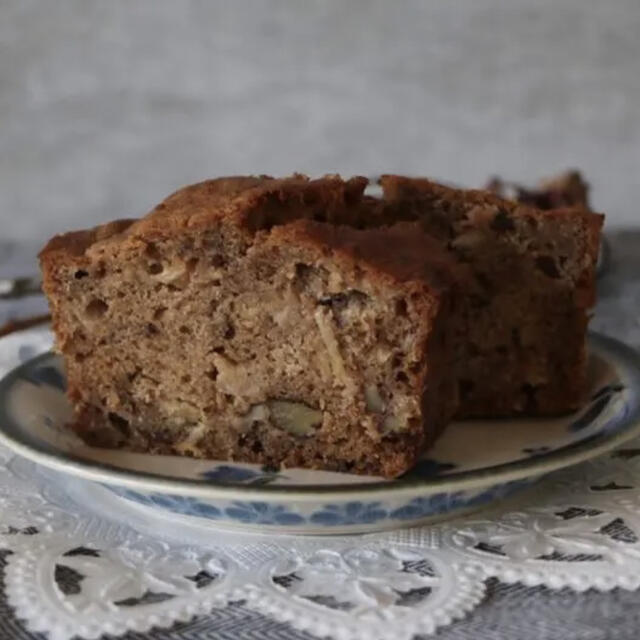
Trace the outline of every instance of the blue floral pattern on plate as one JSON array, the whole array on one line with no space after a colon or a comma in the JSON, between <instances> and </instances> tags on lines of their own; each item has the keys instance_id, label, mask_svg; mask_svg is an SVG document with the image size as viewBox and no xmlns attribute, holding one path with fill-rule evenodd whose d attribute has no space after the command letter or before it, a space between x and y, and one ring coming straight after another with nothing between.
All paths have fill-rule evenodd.
<instances>
[{"instance_id":1,"label":"blue floral pattern on plate","mask_svg":"<svg viewBox=\"0 0 640 640\"><path fill-rule=\"evenodd\" d=\"M112 485L103 485L107 488L122 497L146 506L159 507L166 510L184 515L195 516L210 519L220 519L223 515L221 510L215 506L192 497L158 493L144 493Z\"/></svg>"},{"instance_id":2,"label":"blue floral pattern on plate","mask_svg":"<svg viewBox=\"0 0 640 640\"><path fill-rule=\"evenodd\" d=\"M461 505L463 501L459 492L454 493L439 493L428 496L414 498L404 505L391 512L390 518L400 520L417 520L426 516L442 514Z\"/></svg>"},{"instance_id":3,"label":"blue floral pattern on plate","mask_svg":"<svg viewBox=\"0 0 640 640\"><path fill-rule=\"evenodd\" d=\"M232 520L248 524L260 524L271 525L275 524L288 526L295 525L300 525L305 523L305 518L298 514L291 511L284 505L257 501L247 502L235 501L232 506L226 508L225 513L228 518Z\"/></svg>"},{"instance_id":4,"label":"blue floral pattern on plate","mask_svg":"<svg viewBox=\"0 0 640 640\"><path fill-rule=\"evenodd\" d=\"M405 505L396 509L389 514L392 519L405 520L414 520L443 514L455 510L472 507L480 506L495 500L506 497L517 490L531 483L530 479L497 484L481 492L475 494L461 491L448 493L444 492L422 497L418 497L411 500Z\"/></svg>"},{"instance_id":5,"label":"blue floral pattern on plate","mask_svg":"<svg viewBox=\"0 0 640 640\"><path fill-rule=\"evenodd\" d=\"M370 524L386 518L388 514L386 510L382 506L380 502L369 502L352 501L341 504L327 504L322 509L315 512L311 515L310 519L311 523L330 527L341 525Z\"/></svg>"},{"instance_id":6,"label":"blue floral pattern on plate","mask_svg":"<svg viewBox=\"0 0 640 640\"><path fill-rule=\"evenodd\" d=\"M284 504L261 501L234 501L226 507L218 507L191 497L154 493L148 494L109 485L104 485L119 496L146 506L158 507L180 514L214 520L227 520L245 524L262 525L299 526L307 524L330 528L340 526L368 525L388 519L401 521L418 520L464 508L479 506L499 498L505 497L532 482L524 480L497 484L481 492L443 492L411 499L401 506L392 510L387 509L381 501L351 501L344 503L328 503L306 516L292 510Z\"/></svg>"}]
</instances>

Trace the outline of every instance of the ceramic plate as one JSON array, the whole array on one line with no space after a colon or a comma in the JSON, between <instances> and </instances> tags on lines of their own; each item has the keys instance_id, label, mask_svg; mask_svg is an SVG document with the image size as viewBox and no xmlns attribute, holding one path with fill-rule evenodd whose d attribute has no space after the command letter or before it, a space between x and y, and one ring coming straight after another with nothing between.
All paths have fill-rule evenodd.
<instances>
[{"instance_id":1,"label":"ceramic plate","mask_svg":"<svg viewBox=\"0 0 640 640\"><path fill-rule=\"evenodd\" d=\"M64 394L65 382L60 359L49 352L22 364L0 382L0 440L20 454L43 465L88 481L91 493L107 498L116 507L134 509L138 514L209 526L307 534L356 533L406 526L467 511L512 494L547 473L598 455L640 434L640 359L631 349L610 338L594 335L589 338L590 393L584 407L573 415L547 419L464 421L452 423L435 445L407 475L392 481L374 477L296 469L273 470L247 464L140 454L87 447L65 426L72 412Z\"/></svg>"}]
</instances>

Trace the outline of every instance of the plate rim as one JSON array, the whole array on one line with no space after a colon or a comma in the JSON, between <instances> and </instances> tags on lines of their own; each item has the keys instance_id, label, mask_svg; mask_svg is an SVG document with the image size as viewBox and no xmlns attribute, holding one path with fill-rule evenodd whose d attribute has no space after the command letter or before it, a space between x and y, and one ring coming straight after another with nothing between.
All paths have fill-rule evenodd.
<instances>
[{"instance_id":1,"label":"plate rim","mask_svg":"<svg viewBox=\"0 0 640 640\"><path fill-rule=\"evenodd\" d=\"M0 381L0 442L16 453L42 466L87 480L153 492L213 499L253 498L269 502L285 497L303 501L312 501L319 496L361 499L364 494L403 496L419 493L423 495L483 488L535 476L539 476L586 461L603 454L640 435L640 355L630 346L612 337L589 331L587 345L608 356L613 355L617 364L622 363L629 377L634 381L632 411L623 420L622 430L610 435L602 435L595 443L592 438L562 447L550 453L479 469L468 470L453 476L439 476L428 478L412 478L406 480L325 485L310 484L301 486L281 485L256 486L170 477L148 472L127 470L104 463L66 456L35 446L15 436L7 425L14 422L8 414L3 399L23 370L54 355L52 351L48 351L24 362L7 373Z\"/></svg>"}]
</instances>

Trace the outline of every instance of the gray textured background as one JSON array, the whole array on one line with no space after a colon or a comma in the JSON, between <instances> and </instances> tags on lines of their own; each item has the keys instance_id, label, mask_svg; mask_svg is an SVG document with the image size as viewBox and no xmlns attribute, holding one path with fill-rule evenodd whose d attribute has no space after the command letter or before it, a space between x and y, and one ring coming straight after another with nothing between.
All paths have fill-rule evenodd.
<instances>
[{"instance_id":1,"label":"gray textured background","mask_svg":"<svg viewBox=\"0 0 640 640\"><path fill-rule=\"evenodd\" d=\"M330 1L271 0L267 1L81 0L0 0L0 238L40 242L53 232L118 217L142 214L164 195L180 185L214 175L244 172L374 173L384 171L419 173L478 186L492 173L531 179L567 166L580 166L593 184L595 206L608 212L610 226L638 222L637 184L640 173L640 1L569 0Z\"/></svg>"}]
</instances>

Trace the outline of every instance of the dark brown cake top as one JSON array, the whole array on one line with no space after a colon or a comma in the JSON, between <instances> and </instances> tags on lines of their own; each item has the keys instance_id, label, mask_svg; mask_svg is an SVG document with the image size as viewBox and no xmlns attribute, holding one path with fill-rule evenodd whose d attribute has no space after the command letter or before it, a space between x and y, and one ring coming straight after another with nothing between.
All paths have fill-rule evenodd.
<instances>
[{"instance_id":1,"label":"dark brown cake top","mask_svg":"<svg viewBox=\"0 0 640 640\"><path fill-rule=\"evenodd\" d=\"M379 182L383 190L384 200L389 203L414 199L436 203L443 203L444 208L454 217L457 213L462 214L475 207L494 207L509 213L521 212L536 216L543 216L547 217L572 215L574 217L592 221L599 226L604 216L587 210L584 206L564 206L539 208L532 202L520 202L500 196L496 192L484 189L460 189L438 183L426 178L414 178L388 174L380 177Z\"/></svg>"},{"instance_id":2,"label":"dark brown cake top","mask_svg":"<svg viewBox=\"0 0 640 640\"><path fill-rule=\"evenodd\" d=\"M335 222L348 222L347 214L357 215L357 205L368 182L366 178L356 176L346 181L335 174L312 180L300 173L288 177L276 179L269 176L239 176L218 178L183 187L169 196L144 217L137 220L118 220L87 230L64 233L53 237L40 252L41 256L56 252L78 257L95 243L107 241L123 242L127 239L161 235L166 236L187 228L205 227L222 218L232 218L240 225L252 231L282 223L297 218L296 207L316 208L318 217ZM271 214L272 220L266 219Z\"/></svg>"},{"instance_id":3,"label":"dark brown cake top","mask_svg":"<svg viewBox=\"0 0 640 640\"><path fill-rule=\"evenodd\" d=\"M418 223L404 222L388 227L362 230L340 225L328 225L309 220L299 220L276 228L271 233L272 239L277 242L320 247L327 253L331 252L334 260L342 261L348 269L364 269L373 279L386 278L399 283L412 282L426 284L431 291L441 291L448 288L453 284L465 281L470 277L468 267L460 263L435 239L425 233Z\"/></svg>"},{"instance_id":4,"label":"dark brown cake top","mask_svg":"<svg viewBox=\"0 0 640 640\"><path fill-rule=\"evenodd\" d=\"M276 179L267 176L249 177L238 176L209 180L182 188L169 196L142 219L117 221L85 231L72 232L54 237L42 251L41 255L63 260L73 257L82 257L89 248L97 244L114 250L131 242L150 241L190 230L208 228L223 220L235 224L251 235L259 231L268 231L283 242L295 242L325 246L349 263L362 262L377 277L387 276L398 282L415 281L426 282L432 290L442 290L455 281L468 277L464 268L434 239L425 234L416 223L403 223L390 228L378 228L384 221L384 201L362 195L369 180L360 176L346 180L334 175L312 180L302 175ZM367 227L366 232L355 227Z\"/></svg>"},{"instance_id":5,"label":"dark brown cake top","mask_svg":"<svg viewBox=\"0 0 640 640\"><path fill-rule=\"evenodd\" d=\"M378 180L383 190L383 198L389 209L388 217L398 216L402 219L420 219L426 210L436 212L441 223L441 232L453 236L458 223L472 217L477 222L482 221L497 233L512 230L512 216L527 218L532 221L553 218L564 224L578 223L589 230L587 241L589 245L588 252L595 262L599 247L599 234L604 221L604 215L592 212L582 205L578 206L543 209L536 207L531 203L524 203L504 198L488 190L466 189L453 188L424 178L411 178L394 175L384 175Z\"/></svg>"},{"instance_id":6,"label":"dark brown cake top","mask_svg":"<svg viewBox=\"0 0 640 640\"><path fill-rule=\"evenodd\" d=\"M336 174L313 180L296 173L289 177L276 179L268 176L241 176L213 179L182 188L168 197L146 216L138 220L118 220L89 230L72 232L56 236L41 250L41 257L53 255L60 260L83 256L88 248L96 244L111 246L170 236L185 230L211 227L223 219L233 222L250 234L302 218L359 228L419 219L411 214L411 200L420 201L421 208L426 201L440 207L451 222L476 206L508 213L523 211L535 216L585 216L593 226L599 228L603 217L580 208L549 210L545 211L504 199L488 191L455 189L425 179L386 175L380 179L384 194L382 200L363 196L368 180L362 176L344 180ZM414 261L418 256L406 254L409 261ZM379 251L384 255L384 242L380 243Z\"/></svg>"}]
</instances>

